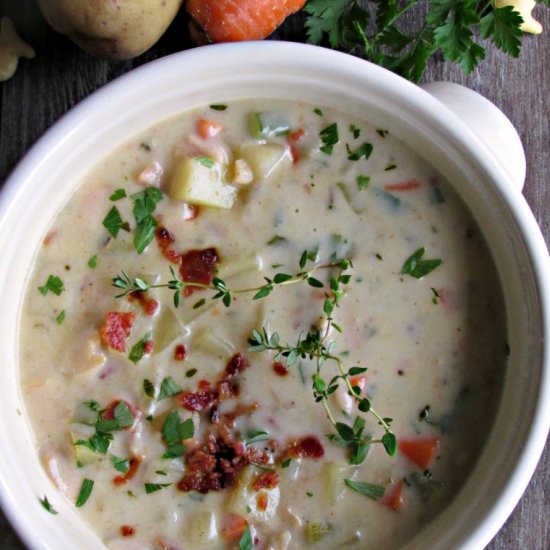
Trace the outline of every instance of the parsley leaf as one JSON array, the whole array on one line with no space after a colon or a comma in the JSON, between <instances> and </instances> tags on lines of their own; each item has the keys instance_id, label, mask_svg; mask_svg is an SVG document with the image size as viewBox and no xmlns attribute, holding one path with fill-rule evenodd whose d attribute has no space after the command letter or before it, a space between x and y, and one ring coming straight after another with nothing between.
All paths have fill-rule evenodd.
<instances>
[{"instance_id":1,"label":"parsley leaf","mask_svg":"<svg viewBox=\"0 0 550 550\"><path fill-rule=\"evenodd\" d=\"M124 459L114 455L111 455L111 461L113 465L116 470L122 473L127 473L129 469L130 463L129 459Z\"/></svg>"},{"instance_id":2,"label":"parsley leaf","mask_svg":"<svg viewBox=\"0 0 550 550\"><path fill-rule=\"evenodd\" d=\"M133 345L129 353L128 357L135 365L143 358L146 353L147 345L150 339L150 335L146 334L138 341Z\"/></svg>"},{"instance_id":3,"label":"parsley leaf","mask_svg":"<svg viewBox=\"0 0 550 550\"><path fill-rule=\"evenodd\" d=\"M46 495L44 495L43 499L39 499L40 504L44 507L43 508L53 515L57 515L58 513L49 501Z\"/></svg>"},{"instance_id":4,"label":"parsley leaf","mask_svg":"<svg viewBox=\"0 0 550 550\"><path fill-rule=\"evenodd\" d=\"M152 216L157 204L163 199L163 194L157 187L147 187L144 191L130 195L133 202L133 212L136 223L136 228L134 236L134 246L138 254L141 254L150 243L153 240L157 226L157 222Z\"/></svg>"},{"instance_id":5,"label":"parsley leaf","mask_svg":"<svg viewBox=\"0 0 550 550\"><path fill-rule=\"evenodd\" d=\"M251 531L249 526L248 524L239 541L239 550L253 550L254 545L253 543Z\"/></svg>"},{"instance_id":6,"label":"parsley leaf","mask_svg":"<svg viewBox=\"0 0 550 550\"><path fill-rule=\"evenodd\" d=\"M104 219L102 223L112 237L117 238L120 229L127 231L129 231L129 224L123 221L119 211L117 207L113 206Z\"/></svg>"},{"instance_id":7,"label":"parsley leaf","mask_svg":"<svg viewBox=\"0 0 550 550\"><path fill-rule=\"evenodd\" d=\"M364 482L358 482L348 479L344 480L346 486L357 492L374 500L381 498L385 492L385 488L380 486L375 485Z\"/></svg>"},{"instance_id":8,"label":"parsley leaf","mask_svg":"<svg viewBox=\"0 0 550 550\"><path fill-rule=\"evenodd\" d=\"M65 290L63 282L58 276L49 275L47 280L45 284L38 288L41 294L45 296L49 291L53 293L58 296Z\"/></svg>"},{"instance_id":9,"label":"parsley leaf","mask_svg":"<svg viewBox=\"0 0 550 550\"><path fill-rule=\"evenodd\" d=\"M94 485L94 481L89 479L84 479L82 483L80 491L75 504L76 507L82 507L86 503L90 496Z\"/></svg>"},{"instance_id":10,"label":"parsley leaf","mask_svg":"<svg viewBox=\"0 0 550 550\"><path fill-rule=\"evenodd\" d=\"M428 274L442 264L443 260L439 259L421 260L424 255L425 251L424 247L421 247L414 252L404 263L399 274L403 275L407 274L415 278L419 279Z\"/></svg>"},{"instance_id":11,"label":"parsley leaf","mask_svg":"<svg viewBox=\"0 0 550 550\"><path fill-rule=\"evenodd\" d=\"M157 396L157 401L160 401L164 399L178 394L182 391L180 387L175 382L172 377L167 377L162 380L158 397Z\"/></svg>"},{"instance_id":12,"label":"parsley leaf","mask_svg":"<svg viewBox=\"0 0 550 550\"><path fill-rule=\"evenodd\" d=\"M126 197L127 195L125 190L121 188L114 191L109 198L109 200L114 202Z\"/></svg>"},{"instance_id":13,"label":"parsley leaf","mask_svg":"<svg viewBox=\"0 0 550 550\"><path fill-rule=\"evenodd\" d=\"M497 47L506 53L514 57L518 57L520 53L522 32L519 28L523 21L522 16L515 10L513 6L507 6L500 8L495 8L485 15L480 22L480 33L482 37L491 39Z\"/></svg>"},{"instance_id":14,"label":"parsley leaf","mask_svg":"<svg viewBox=\"0 0 550 550\"><path fill-rule=\"evenodd\" d=\"M321 151L327 155L331 155L334 147L339 141L338 127L336 122L323 129L320 133L320 136L323 144L320 148Z\"/></svg>"},{"instance_id":15,"label":"parsley leaf","mask_svg":"<svg viewBox=\"0 0 550 550\"><path fill-rule=\"evenodd\" d=\"M173 485L171 483L161 484L145 483L144 485L146 493L149 494L158 491L171 485Z\"/></svg>"},{"instance_id":16,"label":"parsley leaf","mask_svg":"<svg viewBox=\"0 0 550 550\"><path fill-rule=\"evenodd\" d=\"M164 453L163 458L176 458L184 455L185 450L181 440L193 438L195 430L193 420L190 418L182 421L178 412L174 411L168 415L161 429L162 436L167 446L167 451Z\"/></svg>"},{"instance_id":17,"label":"parsley leaf","mask_svg":"<svg viewBox=\"0 0 550 550\"><path fill-rule=\"evenodd\" d=\"M363 143L354 151L351 150L348 144L346 144L346 147L348 155L348 160L354 161L358 161L363 156L367 161L373 151L373 147L371 143Z\"/></svg>"}]
</instances>

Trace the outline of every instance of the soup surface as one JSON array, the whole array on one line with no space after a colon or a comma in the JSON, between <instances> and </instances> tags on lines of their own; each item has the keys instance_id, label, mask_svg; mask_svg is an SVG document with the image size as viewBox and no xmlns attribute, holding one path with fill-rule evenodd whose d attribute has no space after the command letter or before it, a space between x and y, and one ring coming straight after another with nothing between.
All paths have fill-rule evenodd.
<instances>
[{"instance_id":1,"label":"soup surface","mask_svg":"<svg viewBox=\"0 0 550 550\"><path fill-rule=\"evenodd\" d=\"M208 106L164 122L133 139L98 166L58 215L43 242L30 278L21 325L21 385L43 466L59 490L71 500L108 547L116 549L271 548L396 548L408 541L454 498L483 448L498 401L507 351L505 317L498 279L482 235L455 193L427 163L385 130L326 108L296 103L258 100Z\"/></svg>"}]
</instances>

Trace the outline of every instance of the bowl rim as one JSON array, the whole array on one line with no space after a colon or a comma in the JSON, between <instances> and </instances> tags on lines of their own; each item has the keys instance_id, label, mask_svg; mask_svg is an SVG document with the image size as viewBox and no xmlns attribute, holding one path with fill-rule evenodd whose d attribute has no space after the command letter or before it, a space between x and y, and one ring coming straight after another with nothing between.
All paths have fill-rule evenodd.
<instances>
[{"instance_id":1,"label":"bowl rim","mask_svg":"<svg viewBox=\"0 0 550 550\"><path fill-rule=\"evenodd\" d=\"M438 101L413 84L377 66L342 53L314 46L294 43L269 41L259 42L213 45L173 54L146 64L119 77L95 92L74 107L51 127L33 146L9 176L0 193L0 220L5 218L25 186L36 177L37 168L51 153L67 143L67 137L76 133L108 103L114 98L120 97L144 80L157 78L189 63L199 66L211 64L214 58L241 59L252 51L254 56L266 60L279 58L294 66L304 63L310 70L338 66L338 71L358 72L355 78L379 82L381 89L386 89L392 101L406 101L412 109L420 110L425 117L468 151L493 183L511 211L520 229L527 252L532 261L533 273L537 286L541 318L542 334L550 334L550 286L546 281L550 268L550 257L540 230L524 198L513 188L508 175L478 142L470 130L461 120ZM544 343L539 394L529 431L525 438L526 444L498 500L473 532L463 536L461 544L466 548L482 548L491 540L513 510L531 478L544 447L550 424L550 361L548 344ZM38 534L29 529L29 520L16 513L10 505L11 498L5 471L0 473L0 504L13 526L27 545L32 548L46 547Z\"/></svg>"}]
</instances>

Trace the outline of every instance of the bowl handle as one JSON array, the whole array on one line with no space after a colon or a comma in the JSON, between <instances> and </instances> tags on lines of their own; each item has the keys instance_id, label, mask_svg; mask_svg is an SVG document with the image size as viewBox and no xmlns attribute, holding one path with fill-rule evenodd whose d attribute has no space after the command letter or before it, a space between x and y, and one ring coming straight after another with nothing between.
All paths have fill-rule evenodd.
<instances>
[{"instance_id":1,"label":"bowl handle","mask_svg":"<svg viewBox=\"0 0 550 550\"><path fill-rule=\"evenodd\" d=\"M433 82L422 84L420 87L437 99L459 117L483 143L489 151L510 175L514 188L521 191L525 183L526 169L526 156L519 135L510 121L495 105L475 91L458 84L449 82Z\"/></svg>"}]
</instances>

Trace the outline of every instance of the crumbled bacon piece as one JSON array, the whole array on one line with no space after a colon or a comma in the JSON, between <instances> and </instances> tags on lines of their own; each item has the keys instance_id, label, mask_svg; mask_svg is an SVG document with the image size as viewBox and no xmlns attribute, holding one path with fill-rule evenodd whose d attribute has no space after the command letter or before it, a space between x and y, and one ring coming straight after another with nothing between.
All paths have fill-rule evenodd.
<instances>
[{"instance_id":1,"label":"crumbled bacon piece","mask_svg":"<svg viewBox=\"0 0 550 550\"><path fill-rule=\"evenodd\" d=\"M138 468L141 462L141 459L137 457L134 457L129 460L129 466L128 470L125 474L119 475L113 478L113 483L118 486L122 485L131 479L136 475Z\"/></svg>"},{"instance_id":2,"label":"crumbled bacon piece","mask_svg":"<svg viewBox=\"0 0 550 550\"><path fill-rule=\"evenodd\" d=\"M103 324L100 328L100 337L103 342L110 347L118 351L124 352L126 347L126 339L130 334L133 323L136 317L135 313L129 312L107 312L105 315L105 319Z\"/></svg>"},{"instance_id":3,"label":"crumbled bacon piece","mask_svg":"<svg viewBox=\"0 0 550 550\"><path fill-rule=\"evenodd\" d=\"M176 345L174 352L174 359L178 361L182 361L186 359L187 355L187 351L185 346L182 344L178 344L180 345Z\"/></svg>"},{"instance_id":4,"label":"crumbled bacon piece","mask_svg":"<svg viewBox=\"0 0 550 550\"><path fill-rule=\"evenodd\" d=\"M148 298L145 292L138 291L134 291L128 295L129 302L138 301L143 310L146 315L151 316L155 315L160 305L158 301L154 299Z\"/></svg>"},{"instance_id":5,"label":"crumbled bacon piece","mask_svg":"<svg viewBox=\"0 0 550 550\"><path fill-rule=\"evenodd\" d=\"M262 489L272 489L278 486L279 480L279 474L274 471L270 471L261 473L256 477L252 483L252 488L254 491L258 491Z\"/></svg>"},{"instance_id":6,"label":"crumbled bacon piece","mask_svg":"<svg viewBox=\"0 0 550 550\"><path fill-rule=\"evenodd\" d=\"M237 397L239 394L240 389L238 384L236 382L228 380L224 380L217 384L217 389L219 401L223 401Z\"/></svg>"},{"instance_id":7,"label":"crumbled bacon piece","mask_svg":"<svg viewBox=\"0 0 550 550\"><path fill-rule=\"evenodd\" d=\"M294 441L287 447L286 456L293 458L320 458L324 456L324 449L317 437L311 436L307 436L302 438L301 438Z\"/></svg>"},{"instance_id":8,"label":"crumbled bacon piece","mask_svg":"<svg viewBox=\"0 0 550 550\"><path fill-rule=\"evenodd\" d=\"M124 525L120 527L120 529L121 535L124 537L128 537L134 535L135 533L135 528L131 526L127 525Z\"/></svg>"},{"instance_id":9,"label":"crumbled bacon piece","mask_svg":"<svg viewBox=\"0 0 550 550\"><path fill-rule=\"evenodd\" d=\"M191 411L200 411L212 405L217 398L217 392L214 390L205 390L207 391L189 392L183 392L176 396L176 400L179 406Z\"/></svg>"},{"instance_id":10,"label":"crumbled bacon piece","mask_svg":"<svg viewBox=\"0 0 550 550\"><path fill-rule=\"evenodd\" d=\"M273 362L273 370L280 376L284 376L288 375L288 370L287 366L283 363L279 362Z\"/></svg>"},{"instance_id":11,"label":"crumbled bacon piece","mask_svg":"<svg viewBox=\"0 0 550 550\"><path fill-rule=\"evenodd\" d=\"M209 285L216 271L219 258L217 251L213 248L199 250L190 250L181 256L180 274L183 282L192 282ZM195 290L199 290L199 287L187 286L184 290L184 296L190 296Z\"/></svg>"},{"instance_id":12,"label":"crumbled bacon piece","mask_svg":"<svg viewBox=\"0 0 550 550\"><path fill-rule=\"evenodd\" d=\"M143 350L145 354L149 354L153 351L154 347L154 341L152 340L146 340L143 345Z\"/></svg>"},{"instance_id":13,"label":"crumbled bacon piece","mask_svg":"<svg viewBox=\"0 0 550 550\"><path fill-rule=\"evenodd\" d=\"M171 262L175 264L179 264L181 260L181 255L172 248L172 245L175 241L175 239L171 233L163 226L159 226L156 231L155 235L156 237L157 243L163 256Z\"/></svg>"},{"instance_id":14,"label":"crumbled bacon piece","mask_svg":"<svg viewBox=\"0 0 550 550\"><path fill-rule=\"evenodd\" d=\"M234 376L241 373L250 366L249 361L239 353L237 353L230 358L226 366L225 373L230 377Z\"/></svg>"}]
</instances>

